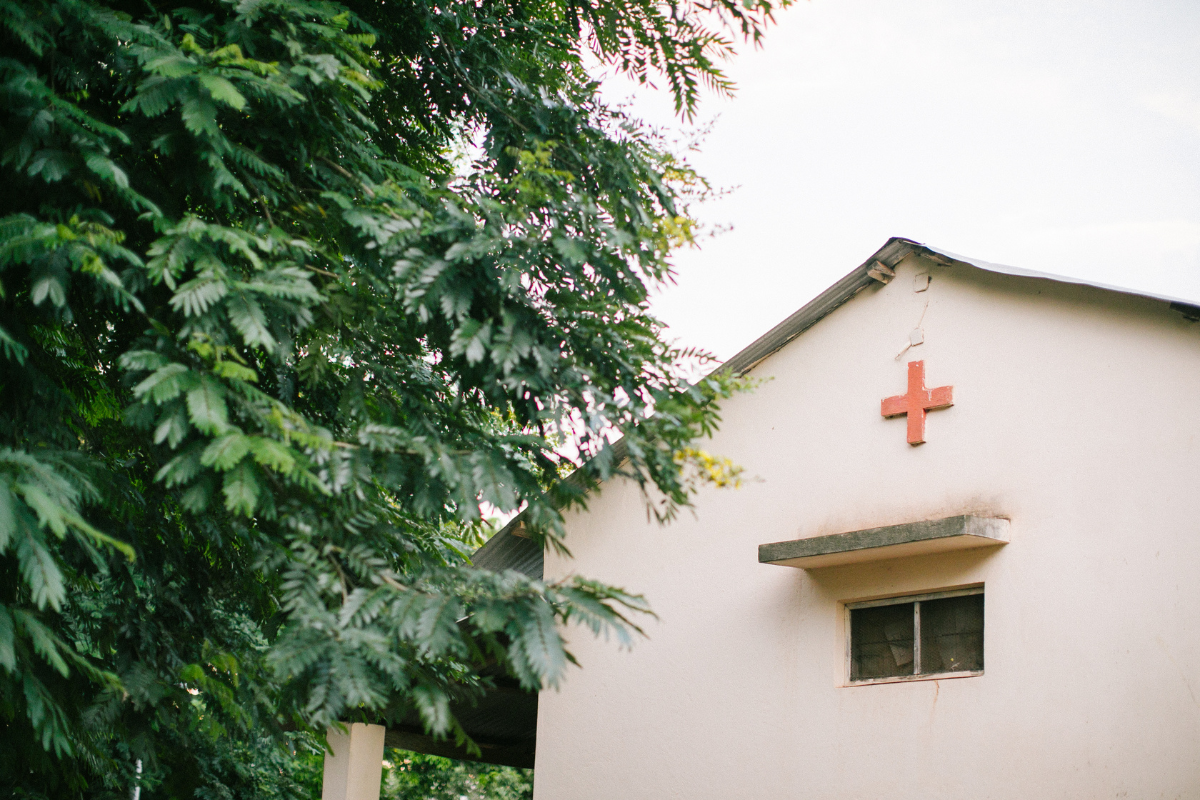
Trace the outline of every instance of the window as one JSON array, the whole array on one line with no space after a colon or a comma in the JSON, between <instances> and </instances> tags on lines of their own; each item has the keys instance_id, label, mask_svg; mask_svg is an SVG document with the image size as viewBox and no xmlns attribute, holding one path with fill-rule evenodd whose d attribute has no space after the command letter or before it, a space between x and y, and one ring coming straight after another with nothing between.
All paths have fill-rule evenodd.
<instances>
[{"instance_id":1,"label":"window","mask_svg":"<svg viewBox=\"0 0 1200 800\"><path fill-rule=\"evenodd\" d=\"M983 587L970 589L858 603L847 604L849 636L849 673L851 683L916 679L938 675L974 675L983 672L983 636L984 604Z\"/></svg>"}]
</instances>

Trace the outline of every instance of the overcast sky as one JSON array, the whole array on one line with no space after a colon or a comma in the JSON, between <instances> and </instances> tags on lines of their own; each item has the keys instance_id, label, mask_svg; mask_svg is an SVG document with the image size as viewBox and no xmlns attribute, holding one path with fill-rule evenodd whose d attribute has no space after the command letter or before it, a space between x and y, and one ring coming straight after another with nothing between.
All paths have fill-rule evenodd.
<instances>
[{"instance_id":1,"label":"overcast sky","mask_svg":"<svg viewBox=\"0 0 1200 800\"><path fill-rule=\"evenodd\" d=\"M740 87L734 100L706 97L699 118L717 121L695 163L710 180L737 190L703 209L702 216L734 230L678 256L679 283L656 299L655 308L679 339L727 358L863 261L893 234L980 259L1200 300L1200 1L1089 2L944 0L802 0L781 15L759 51L744 47L727 69ZM673 124L666 96L643 90L634 99L635 113L659 124ZM609 81L609 97L628 97L632 86Z\"/></svg>"}]
</instances>

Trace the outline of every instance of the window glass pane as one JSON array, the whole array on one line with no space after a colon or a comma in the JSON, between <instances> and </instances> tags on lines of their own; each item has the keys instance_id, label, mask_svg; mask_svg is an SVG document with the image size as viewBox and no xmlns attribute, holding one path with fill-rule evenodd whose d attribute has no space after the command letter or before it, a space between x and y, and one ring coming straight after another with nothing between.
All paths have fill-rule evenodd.
<instances>
[{"instance_id":1,"label":"window glass pane","mask_svg":"<svg viewBox=\"0 0 1200 800\"><path fill-rule=\"evenodd\" d=\"M851 679L856 680L901 676L914 674L914 603L899 604L851 610Z\"/></svg>"},{"instance_id":2,"label":"window glass pane","mask_svg":"<svg viewBox=\"0 0 1200 800\"><path fill-rule=\"evenodd\" d=\"M921 673L976 671L983 670L983 625L984 595L976 594L921 602Z\"/></svg>"}]
</instances>

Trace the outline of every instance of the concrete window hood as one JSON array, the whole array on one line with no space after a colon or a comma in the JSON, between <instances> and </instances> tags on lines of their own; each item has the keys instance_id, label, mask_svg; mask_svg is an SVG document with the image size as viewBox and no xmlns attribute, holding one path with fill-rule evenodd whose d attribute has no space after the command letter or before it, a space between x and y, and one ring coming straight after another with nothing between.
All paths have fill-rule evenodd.
<instances>
[{"instance_id":1,"label":"concrete window hood","mask_svg":"<svg viewBox=\"0 0 1200 800\"><path fill-rule=\"evenodd\" d=\"M1008 519L963 515L945 518L759 545L759 562L764 563L810 569L981 547L999 546L1008 543Z\"/></svg>"}]
</instances>

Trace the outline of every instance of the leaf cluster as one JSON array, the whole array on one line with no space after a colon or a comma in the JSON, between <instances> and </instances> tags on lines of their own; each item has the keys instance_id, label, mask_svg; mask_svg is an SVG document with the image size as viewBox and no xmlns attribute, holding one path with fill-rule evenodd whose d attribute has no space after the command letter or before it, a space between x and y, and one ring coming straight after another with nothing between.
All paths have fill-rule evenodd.
<instances>
[{"instance_id":1,"label":"leaf cluster","mask_svg":"<svg viewBox=\"0 0 1200 800\"><path fill-rule=\"evenodd\" d=\"M671 518L701 482L729 482L736 472L690 444L715 430L719 401L742 386L727 374L689 383L680 364L698 355L673 347L648 309L649 292L671 277L670 251L695 236L689 205L703 181L651 131L601 102L583 63L587 49L638 76L665 75L682 111L694 109L699 85L728 86L715 62L739 35L756 41L773 8L766 0L669 7L640 0L605 6L572 0L368 3L315 0L209 0L148 4L111 0L0 0L0 446L0 782L21 796L108 797L137 784L166 797L290 797L287 758L335 720L420 717L431 732L466 739L449 708L483 692L496 668L533 690L558 683L571 660L561 628L574 623L630 643L643 598L579 577L553 583L471 569L467 553L490 530L480 509L524 513L527 527L553 547L563 548L562 513L615 473L641 483L659 519Z\"/></svg>"}]
</instances>

